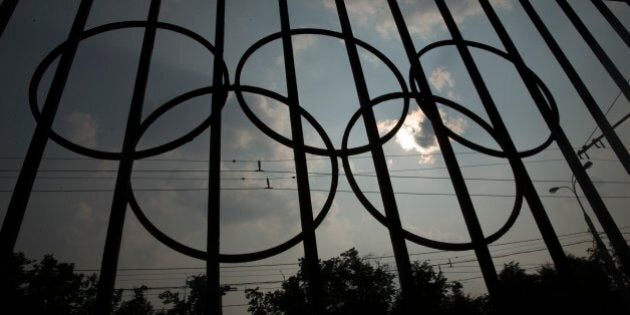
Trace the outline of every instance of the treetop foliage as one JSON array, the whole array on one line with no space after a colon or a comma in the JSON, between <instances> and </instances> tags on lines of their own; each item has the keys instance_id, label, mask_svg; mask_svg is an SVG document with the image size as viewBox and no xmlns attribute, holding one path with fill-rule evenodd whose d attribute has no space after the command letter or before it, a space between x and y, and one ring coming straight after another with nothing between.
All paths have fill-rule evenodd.
<instances>
[{"instance_id":1,"label":"treetop foliage","mask_svg":"<svg viewBox=\"0 0 630 315\"><path fill-rule=\"evenodd\" d=\"M92 314L96 296L97 278L95 274L87 275L75 273L72 263L60 263L51 255L46 255L40 262L28 259L21 253L15 253L10 265L10 277L8 283L2 284L2 296L7 298L1 314ZM400 293L395 274L388 264L383 264L368 257L361 257L357 250L353 248L336 257L320 261L320 278L323 288L325 309L327 314L402 314ZM536 272L529 273L516 262L509 262L499 273L500 285L509 306L511 314L562 314L566 309L563 299L562 281L553 267L548 265L540 266ZM472 297L464 293L462 284L456 281L449 281L440 270L436 271L428 262L414 261L412 265L412 273L416 291L414 295L421 304L422 314L435 315L469 314L474 315L496 315L488 296ZM113 305L114 315L141 314L171 315L180 314L203 314L206 307L206 276L202 274L186 278L187 294L182 298L179 292L164 291L157 296L168 309L156 310L144 294L149 288L144 285L133 289L132 297L121 302L121 290L115 290ZM304 261L301 260L297 273L285 279L280 289L264 292L261 288L247 289L245 293L249 304L248 311L256 315L303 314L308 310L309 300ZM595 255L588 258L568 257L577 276L575 283L601 314L625 314L621 300ZM222 287L223 292L230 291L231 287Z\"/></svg>"}]
</instances>

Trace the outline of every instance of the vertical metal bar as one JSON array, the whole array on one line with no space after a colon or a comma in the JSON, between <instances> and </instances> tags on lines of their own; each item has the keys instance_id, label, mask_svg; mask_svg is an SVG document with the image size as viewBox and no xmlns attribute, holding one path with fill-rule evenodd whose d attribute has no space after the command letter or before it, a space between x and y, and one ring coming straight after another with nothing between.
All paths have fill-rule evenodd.
<instances>
[{"instance_id":1,"label":"vertical metal bar","mask_svg":"<svg viewBox=\"0 0 630 315\"><path fill-rule=\"evenodd\" d=\"M225 0L217 0L215 31L215 52L213 68L213 82L214 92L212 96L211 128L210 135L208 208L207 252L206 271L208 293L207 314L222 314L222 295L220 283L220 264L219 260L220 248L220 186L221 148L221 114L225 99L225 92L224 85L230 82L223 82L224 65L223 61L225 18Z\"/></svg>"},{"instance_id":2,"label":"vertical metal bar","mask_svg":"<svg viewBox=\"0 0 630 315\"><path fill-rule=\"evenodd\" d=\"M394 193L383 149L379 143L379 135L375 116L372 107L368 89L361 65L360 59L346 8L343 0L336 0L336 5L346 48L362 112L363 119L371 151L382 200L388 223L388 228L393 249L398 272L400 285L402 290L403 308L406 314L411 314L420 310L414 297L416 292L408 253Z\"/></svg>"},{"instance_id":3,"label":"vertical metal bar","mask_svg":"<svg viewBox=\"0 0 630 315\"><path fill-rule=\"evenodd\" d=\"M553 37L551 33L546 26L529 1L530 0L519 0L528 16L543 38L560 65L563 69L592 116L608 141L610 145L627 172L630 173L630 155L610 124L605 115L601 110L591 93L569 60Z\"/></svg>"},{"instance_id":4,"label":"vertical metal bar","mask_svg":"<svg viewBox=\"0 0 630 315\"><path fill-rule=\"evenodd\" d=\"M0 5L0 39L8 23L18 3L18 0L4 0Z\"/></svg>"},{"instance_id":5,"label":"vertical metal bar","mask_svg":"<svg viewBox=\"0 0 630 315\"><path fill-rule=\"evenodd\" d=\"M68 37L65 48L62 53L36 127L33 135L10 201L0 232L0 281L5 282L6 264L13 253L14 248L21 226L33 186L48 139L50 132L71 68L92 4L92 0L83 0L80 4Z\"/></svg>"},{"instance_id":6,"label":"vertical metal bar","mask_svg":"<svg viewBox=\"0 0 630 315\"><path fill-rule=\"evenodd\" d=\"M122 155L117 175L106 239L102 260L98 286L95 313L104 315L112 313L112 298L116 277L119 254L128 199L128 194L132 172L135 148L138 138L138 134L148 79L153 48L157 29L155 23L158 19L160 8L161 0L152 0L149 9L148 20L149 24L145 30L136 77L123 144Z\"/></svg>"},{"instance_id":7,"label":"vertical metal bar","mask_svg":"<svg viewBox=\"0 0 630 315\"><path fill-rule=\"evenodd\" d=\"M482 7L515 65L527 88L553 135L567 162L571 168L587 198L593 210L609 238L621 262L625 272L630 275L630 250L612 217L608 211L599 194L576 155L570 142L559 124L555 122L545 101L544 97L533 81L529 77L528 71L524 61L493 8L487 0L480 0Z\"/></svg>"},{"instance_id":8,"label":"vertical metal bar","mask_svg":"<svg viewBox=\"0 0 630 315\"><path fill-rule=\"evenodd\" d=\"M312 204L311 200L307 164L301 119L300 108L292 42L291 38L288 8L286 0L279 0L279 5L286 78L288 95L292 137L294 148L294 157L296 168L296 179L298 187L298 193L300 208L300 213L305 255L306 274L307 276L309 295L312 302L310 311L315 314L323 314L325 310L323 300L323 290L319 274L319 263L316 240L315 230L313 222Z\"/></svg>"},{"instance_id":9,"label":"vertical metal bar","mask_svg":"<svg viewBox=\"0 0 630 315\"><path fill-rule=\"evenodd\" d=\"M619 87L626 99L630 101L630 85L623 75L615 65L614 63L604 50L598 43L595 38L566 0L556 0L559 6L569 19L579 33L604 67L618 87Z\"/></svg>"},{"instance_id":10,"label":"vertical metal bar","mask_svg":"<svg viewBox=\"0 0 630 315\"><path fill-rule=\"evenodd\" d=\"M630 33L624 26L620 21L602 0L591 0L591 1L597 9L604 17L609 23L625 43L630 48Z\"/></svg>"},{"instance_id":11,"label":"vertical metal bar","mask_svg":"<svg viewBox=\"0 0 630 315\"><path fill-rule=\"evenodd\" d=\"M468 48L464 43L464 39L446 3L442 0L437 0L436 3L443 18L460 54L485 109L496 131L498 138L502 139L503 144L506 148L510 163L516 168L517 178L527 181L530 186L530 191L533 191L533 186L530 180L522 162L517 154L517 150L509 135L491 95L471 54ZM466 220L477 255L489 293L493 296L498 306L503 312L507 312L508 305L505 302L491 257L487 245L485 244L480 225L472 207L469 216L474 217ZM544 227L550 226L550 224L546 224L547 218L538 216ZM551 229L551 237L555 239L555 234Z\"/></svg>"}]
</instances>

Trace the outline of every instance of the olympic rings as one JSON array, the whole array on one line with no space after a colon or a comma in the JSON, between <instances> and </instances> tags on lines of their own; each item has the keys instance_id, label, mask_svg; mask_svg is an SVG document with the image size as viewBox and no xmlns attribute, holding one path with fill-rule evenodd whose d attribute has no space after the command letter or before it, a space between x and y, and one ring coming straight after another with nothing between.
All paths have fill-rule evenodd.
<instances>
[{"instance_id":1,"label":"olympic rings","mask_svg":"<svg viewBox=\"0 0 630 315\"><path fill-rule=\"evenodd\" d=\"M445 129L449 136L461 144L473 150L492 156L505 158L507 155L505 151L500 151L488 148L484 146L475 143L463 137L446 127ZM530 68L526 70L538 86L547 99L550 111L557 123L559 123L559 111L556 103L551 93L543 82ZM504 58L509 61L510 60L508 54L498 49L488 45L472 41L465 40L464 43L469 46L484 50ZM543 143L536 147L521 152L517 152L517 155L522 158L531 156L539 153L551 145L553 138L551 133ZM417 58L421 58L424 54L433 49L445 46L455 45L455 40L441 40L428 45L418 52ZM418 94L417 88L410 70L411 93ZM481 118L473 120L478 123L481 123ZM492 128L490 128L489 133L493 134ZM470 114L473 113L468 110L465 110ZM460 105L460 111L462 109Z\"/></svg>"},{"instance_id":2,"label":"olympic rings","mask_svg":"<svg viewBox=\"0 0 630 315\"><path fill-rule=\"evenodd\" d=\"M37 98L37 91L42 78L45 72L55 59L60 55L67 45L66 41L51 51L42 61L35 70L29 86L29 105L32 113L36 120L39 121L40 114ZM192 130L179 138L159 146L135 152L134 158L138 159L158 155L167 152L192 140L202 132L210 125L211 117L209 117ZM82 155L98 159L113 160L120 160L122 156L122 152L114 152L91 149L72 142L51 130L50 138L57 143L69 150ZM126 21L107 24L87 30L81 35L81 41L96 35L115 30L131 28L146 28L150 23L146 21ZM213 45L197 33L176 25L162 22L156 22L155 27L175 32L191 38L199 43L211 52L215 54L215 49ZM177 98L170 102L161 106L142 123L143 132L160 116L176 105L184 101ZM222 70L224 77L224 82L229 82L228 72L224 63L222 63ZM191 99L198 90L180 96L185 99ZM227 94L227 88L223 97L224 101Z\"/></svg>"},{"instance_id":3,"label":"olympic rings","mask_svg":"<svg viewBox=\"0 0 630 315\"><path fill-rule=\"evenodd\" d=\"M249 58L260 48L282 37L282 33L278 32L262 38L249 47L241 57L237 65L234 84L230 85L228 71L224 61L220 63L223 82L221 87L209 86L184 93L168 101L151 113L140 123L136 144L155 121L177 106L193 98L219 92L221 110L225 105L228 92L233 91L241 108L250 121L266 135L283 145L294 149L294 141L273 130L257 117L245 100L243 93L255 94L270 98L287 106L296 106L301 116L313 127L324 143L325 147L304 146L304 152L330 158L332 176L327 198L314 221L315 229L321 224L330 210L337 191L339 172L337 157L341 158L346 177L354 193L361 203L377 221L389 228L387 218L372 205L360 188L354 177L348 157L371 151L373 145L382 146L394 137L401 128L408 113L410 98L422 99L426 96L419 90L410 72L410 91L404 77L389 58L368 43L356 38L351 39L354 43L375 56L392 72L402 91L382 95L370 100L370 108L391 100L403 99L402 112L394 127L381 137L377 143L348 148L349 137L354 126L366 109L361 107L352 115L344 131L341 148L335 148L324 128L307 110L297 104L291 104L288 98L270 90L241 84L242 71ZM150 23L146 21L126 21L107 24L87 30L80 36L82 40L107 32L121 29L154 27L178 33L195 40L213 54L217 51L212 44L197 33L179 26L162 22ZM137 200L133 188L129 183L128 198L130 207L144 228L160 242L180 253L200 259L207 259L207 253L183 244L167 235L154 225L145 214ZM517 156L508 156L505 150L492 149L473 142L446 127L445 131L448 137L471 149L490 156L513 159L535 155L549 146L553 140L551 135L541 144L533 148L517 152ZM208 128L212 120L212 115L182 136L163 144L134 152L133 158L137 160L158 155L173 150L194 139ZM304 237L301 232L286 241L263 250L248 253L232 254L219 254L220 261L233 263L259 260L279 254L301 242ZM38 122L41 115L37 101L37 94L43 75L68 44L64 42L52 50L36 68L29 86L29 108ZM118 160L122 159L122 152L105 151L88 148L68 140L51 129L50 138L60 145L73 152L97 159ZM489 134L502 149L505 145L490 124L469 109L453 101L434 95L432 101L448 107L469 118ZM495 232L484 239L487 244L494 242L506 233L515 223L523 204L523 191L521 181L515 181L516 196L512 210L506 222ZM472 242L462 243L452 243L433 240L415 234L403 229L404 238L418 244L442 250L466 250L474 248ZM555 100L540 78L531 70L527 68L528 74L545 96L551 114L559 124L559 112ZM324 29L305 28L291 30L289 35L319 35L346 40L341 33ZM463 41L466 45L492 53L509 61L509 56L500 50L487 45L471 41ZM454 40L444 40L430 44L418 52L416 57L420 58L430 50L455 44Z\"/></svg>"},{"instance_id":4,"label":"olympic rings","mask_svg":"<svg viewBox=\"0 0 630 315\"><path fill-rule=\"evenodd\" d=\"M355 178L348 160L345 155L342 159L342 163L346 177L354 193L366 210L378 221L385 226L389 228L389 224L386 217L382 213L378 211L361 190ZM403 233L405 238L417 244L437 249L445 250L460 251L474 248L472 242L462 243L452 243L433 240L415 234L408 231L403 228ZM488 244L497 240L506 233L514 225L522 207L523 198L523 194L520 182L516 180L516 198L511 213L506 222L500 229L486 238L485 240ZM501 142L494 134L489 124L466 108L450 100L437 96L433 96L435 101L459 111L468 116L474 121L479 123L482 128L489 132L492 137L502 146ZM344 132L342 143L343 149L347 146L350 130L358 118L354 118ZM404 95L398 95L398 97L404 97Z\"/></svg>"},{"instance_id":5,"label":"olympic rings","mask_svg":"<svg viewBox=\"0 0 630 315\"><path fill-rule=\"evenodd\" d=\"M243 111L246 115L260 130L273 139L282 144L293 149L293 144L292 140L285 137L272 129L259 119L250 108L244 98L242 92L246 86L241 85L241 76L243 68L248 59L256 50L273 41L281 38L282 33L274 33L263 38L252 45L242 56L237 66L235 77L234 91ZM395 66L392 61L374 47L356 38L354 40L356 44L373 54L385 64L395 76L400 86L403 93L407 95L408 91L404 78ZM340 39L345 39L341 33L328 30L308 28L290 30L290 35L320 35L332 37ZM379 144L382 145L391 139L402 126L409 109L409 98L404 98L404 105L399 120L395 125L387 134L380 138ZM370 148L367 144L355 148L340 150L334 150L335 156L342 156L347 154L354 155L369 152ZM329 150L305 145L305 151L311 154L323 156L327 156L330 154ZM275 93L264 89L247 86L247 88L256 90L261 94L266 96ZM374 105L383 101L377 98L371 102ZM360 108L357 113L362 112ZM306 113L302 109L301 113Z\"/></svg>"}]
</instances>

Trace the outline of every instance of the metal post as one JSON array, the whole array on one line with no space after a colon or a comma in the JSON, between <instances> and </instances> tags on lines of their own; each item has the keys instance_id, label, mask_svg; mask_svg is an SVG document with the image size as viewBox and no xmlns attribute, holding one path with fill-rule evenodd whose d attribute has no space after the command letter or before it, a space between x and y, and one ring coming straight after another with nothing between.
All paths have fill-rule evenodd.
<instances>
[{"instance_id":1,"label":"metal post","mask_svg":"<svg viewBox=\"0 0 630 315\"><path fill-rule=\"evenodd\" d=\"M626 99L630 101L630 85L623 75L615 65L614 63L599 44L595 38L566 0L557 0L558 5L569 19L579 33L609 74L613 80L620 89L626 98Z\"/></svg>"},{"instance_id":2,"label":"metal post","mask_svg":"<svg viewBox=\"0 0 630 315\"><path fill-rule=\"evenodd\" d=\"M529 92L547 124L557 144L580 184L600 222L604 228L608 235L623 264L626 271L630 271L630 250L618 228L607 209L600 196L587 174L574 151L573 148L566 135L560 126L553 118L541 92L530 78L529 72L520 54L490 3L486 0L480 0L482 7L515 65ZM564 275L567 284L573 282L573 278L569 277L570 273Z\"/></svg>"},{"instance_id":3,"label":"metal post","mask_svg":"<svg viewBox=\"0 0 630 315\"><path fill-rule=\"evenodd\" d=\"M112 309L112 299L125 217L128 200L128 195L134 159L135 147L138 140L138 133L141 121L143 107L156 31L156 24L159 14L161 0L152 0L149 11L147 28L145 29L136 78L123 144L122 155L117 175L106 239L101 266L95 308L95 313L101 315L111 314Z\"/></svg>"},{"instance_id":4,"label":"metal post","mask_svg":"<svg viewBox=\"0 0 630 315\"><path fill-rule=\"evenodd\" d=\"M628 151L617 135L599 106L583 81L548 29L529 1L530 0L520 0L521 5L543 38L560 65L563 69L579 95L599 127L602 131L620 161L626 170L630 175L630 155Z\"/></svg>"},{"instance_id":5,"label":"metal post","mask_svg":"<svg viewBox=\"0 0 630 315\"><path fill-rule=\"evenodd\" d=\"M609 23L629 48L630 48L630 33L624 26L621 22L608 7L602 0L591 0L591 1L597 9L604 17Z\"/></svg>"},{"instance_id":6,"label":"metal post","mask_svg":"<svg viewBox=\"0 0 630 315\"><path fill-rule=\"evenodd\" d=\"M83 0L80 4L59 62L56 70L39 119L33 135L10 201L0 232L0 282L5 283L7 268L6 264L10 261L26 210L32 189L49 136L50 132L71 68L92 4L92 0ZM2 18L8 18L10 14L4 15L4 13L9 11L9 7L4 7L5 3L10 4L11 2L3 1L3 14Z\"/></svg>"},{"instance_id":7,"label":"metal post","mask_svg":"<svg viewBox=\"0 0 630 315\"><path fill-rule=\"evenodd\" d=\"M448 7L445 2L441 0L437 0L436 3L443 18L460 54L488 114L496 128L500 138L505 139L504 143L510 143L510 152L507 154L517 160L516 153L516 149L509 139L509 135L500 117L489 91L486 86L467 46ZM471 202L468 208L462 208L464 216L475 250L488 290L500 312L508 312L508 307L502 294L498 277L489 251L484 239L480 224L473 207ZM467 191L458 191L458 196L464 193L468 201L471 200ZM462 185L465 186L465 182L462 176Z\"/></svg>"},{"instance_id":8,"label":"metal post","mask_svg":"<svg viewBox=\"0 0 630 315\"><path fill-rule=\"evenodd\" d=\"M279 0L280 17L285 68L291 127L298 193L303 241L305 256L306 275L308 284L308 291L311 301L311 307L310 311L314 314L324 314L323 290L321 280L319 276L319 263L313 217L306 157L302 126L296 74L290 28L287 0Z\"/></svg>"},{"instance_id":9,"label":"metal post","mask_svg":"<svg viewBox=\"0 0 630 315\"><path fill-rule=\"evenodd\" d=\"M8 23L18 3L18 0L4 0L0 5L0 39Z\"/></svg>"},{"instance_id":10,"label":"metal post","mask_svg":"<svg viewBox=\"0 0 630 315\"><path fill-rule=\"evenodd\" d=\"M414 297L416 291L407 249L393 189L388 172L387 165L383 149L379 143L379 135L376 120L372 108L369 93L351 27L347 11L343 0L335 0L336 5L345 44L362 112L363 119L370 147L382 200L388 224L388 228L391 240L399 277L400 284L402 291L402 301L405 314L411 314L420 310Z\"/></svg>"},{"instance_id":11,"label":"metal post","mask_svg":"<svg viewBox=\"0 0 630 315\"><path fill-rule=\"evenodd\" d=\"M225 85L230 82L223 82L224 64L223 59L225 19L225 0L217 0L215 31L215 50L213 69L213 85L211 121L209 162L208 199L207 246L206 275L208 300L206 314L222 314L222 295L220 281L220 263L219 259L220 253L220 197L221 141L221 113L226 100Z\"/></svg>"}]
</instances>

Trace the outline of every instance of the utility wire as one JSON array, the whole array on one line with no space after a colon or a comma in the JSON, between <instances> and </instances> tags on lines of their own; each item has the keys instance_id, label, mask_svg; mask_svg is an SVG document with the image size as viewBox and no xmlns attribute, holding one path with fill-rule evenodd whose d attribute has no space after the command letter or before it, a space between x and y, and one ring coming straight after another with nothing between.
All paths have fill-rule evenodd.
<instances>
[{"instance_id":1,"label":"utility wire","mask_svg":"<svg viewBox=\"0 0 630 315\"><path fill-rule=\"evenodd\" d=\"M245 282L228 283L220 284L223 286L244 286L248 285L271 284L276 284L283 283L284 280L277 280L272 281L267 281ZM525 251L521 251L507 254L492 256L493 259L525 254L547 250L546 248L541 248L543 249L538 249ZM474 262L478 260L474 259L468 259L470 260L452 261L446 263L429 265L432 266L443 266L454 265L463 263ZM185 286L165 286L161 287L147 287L146 290L158 290L179 289L183 289L188 288ZM587 240L566 244L562 244L563 247L566 247L590 242L593 240ZM135 290L133 288L118 288L118 290L127 291ZM478 279L476 278L478 277L467 279L468 280ZM533 269L538 267L532 267L526 269ZM452 280L455 281L463 281L461 280Z\"/></svg>"},{"instance_id":2,"label":"utility wire","mask_svg":"<svg viewBox=\"0 0 630 315\"><path fill-rule=\"evenodd\" d=\"M263 267L293 266L300 265L296 262L286 262L284 263L256 264L219 266L222 269L250 268ZM174 270L201 270L207 268L204 266L199 267L174 267L152 268L118 268L118 271L151 271ZM537 238L535 239L529 239L500 243L495 243L488 245L489 247L504 246L502 245L521 243L530 242L534 240L542 240L542 238ZM450 251L437 250L439 251L423 252L409 254L409 256L430 254L437 253L452 252ZM588 231L584 231L582 232L576 232L558 235L559 238L580 234L591 233ZM99 272L101 269L96 269L73 269L78 272ZM372 259L395 257L393 256L380 256L379 257L375 257ZM628 229L630 226L623 226L619 229ZM275 268L270 270L276 270Z\"/></svg>"},{"instance_id":3,"label":"utility wire","mask_svg":"<svg viewBox=\"0 0 630 315\"><path fill-rule=\"evenodd\" d=\"M264 158L259 159L222 159L221 162L230 163L256 163L257 161L266 162L290 162L295 160L292 158L278 159ZM210 161L207 159L195 159L173 158L144 158L137 161L168 162L198 162L203 163ZM56 161L109 161L107 160L103 160L86 157L43 157L43 160ZM442 152L430 152L432 153L398 154L387 154L387 157L400 158L406 158L436 155L440 155ZM455 152L456 155L467 155L484 154L477 151L461 151L459 152ZM22 160L26 157L16 156L5 156L0 158L0 160ZM357 155L348 157L350 159L361 159L372 158L369 156L355 156ZM315 158L307 158L307 160L329 160L329 157L317 157ZM559 151L559 148L549 148L545 151ZM580 149L576 147L575 149Z\"/></svg>"},{"instance_id":4,"label":"utility wire","mask_svg":"<svg viewBox=\"0 0 630 315\"><path fill-rule=\"evenodd\" d=\"M69 173L113 173L118 172L118 169L45 169L39 169L38 172L47 173L60 173L64 172ZM133 172L144 173L185 173L208 172L208 169L134 169ZM262 173L295 173L291 170L280 170L276 169L268 170L264 169L260 171L253 169L225 169L220 172L229 173L233 173L237 172L244 173ZM437 167L408 168L402 169L392 169L388 172L401 172L416 171L437 170L446 169L445 165ZM483 167L509 165L509 162L496 162L492 163L464 164L459 166L460 168L477 167ZM563 159L542 159L540 160L524 160L523 163L535 163L558 162L566 161ZM9 169L5 168L0 170L0 172L20 172L20 169ZM612 159L590 159L593 160L605 162L613 162L618 160ZM330 173L314 172L309 172L309 174L319 174L330 175ZM372 173L358 172L356 174L370 174Z\"/></svg>"},{"instance_id":5,"label":"utility wire","mask_svg":"<svg viewBox=\"0 0 630 315\"><path fill-rule=\"evenodd\" d=\"M34 189L30 192L37 193L87 193L112 192L113 189L103 188L105 189ZM134 188L134 192L184 192L207 191L208 188L200 187L196 188ZM274 187L271 189L264 187L223 187L219 190L226 191L298 191L298 188L278 187ZM393 193L397 195L426 196L458 196L454 193L426 192L415 192L399 191ZM512 194L506 194L474 193L469 196L476 197L511 198L516 196ZM573 195L561 195L552 194L548 195L538 195L542 198L552 198L556 199L575 198ZM614 195L612 196L599 196L604 199L630 199L630 196ZM354 194L353 190L347 190L337 189L335 193L345 193ZM380 194L380 191L367 190L363 190L363 194ZM312 188L310 192L329 192L329 189L320 189ZM12 193L12 190L0 190L0 193Z\"/></svg>"},{"instance_id":6,"label":"utility wire","mask_svg":"<svg viewBox=\"0 0 630 315\"><path fill-rule=\"evenodd\" d=\"M620 90L616 97L615 97L606 110L604 114L604 116L606 116L616 104L622 94L623 91ZM599 125L596 124L595 128L593 130L587 138L584 143L584 146L586 146L590 140L599 128ZM630 80L627 81L630 82Z\"/></svg>"},{"instance_id":7,"label":"utility wire","mask_svg":"<svg viewBox=\"0 0 630 315\"><path fill-rule=\"evenodd\" d=\"M117 176L48 176L45 175L36 177L37 179L54 180L115 180ZM208 177L178 177L156 176L134 176L133 180L185 180L196 181L196 180L209 181ZM223 181L263 181L267 179L272 180L293 180L296 176L287 176L285 177L225 177L219 178ZM403 175L391 175L390 178L401 179L446 180L450 180L452 177L444 176ZM511 178L477 177L466 177L465 180L470 181L508 182L513 182L516 180ZM604 180L594 180L593 183L602 184L609 184L630 185L630 181ZM532 179L533 182L550 183L561 183L568 181L565 179ZM377 177L376 174L358 174L354 177ZM18 176L8 176L0 175L0 178L13 179Z\"/></svg>"}]
</instances>

